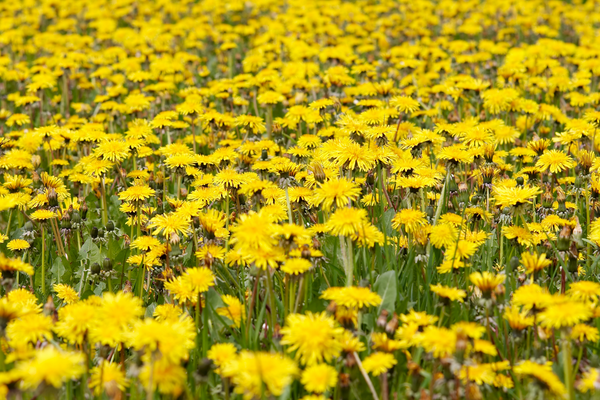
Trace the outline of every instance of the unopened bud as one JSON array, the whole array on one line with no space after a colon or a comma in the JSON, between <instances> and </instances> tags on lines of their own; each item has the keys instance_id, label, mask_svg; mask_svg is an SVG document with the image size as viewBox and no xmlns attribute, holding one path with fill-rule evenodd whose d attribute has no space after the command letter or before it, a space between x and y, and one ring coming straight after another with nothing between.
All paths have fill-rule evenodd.
<instances>
[{"instance_id":1,"label":"unopened bud","mask_svg":"<svg viewBox=\"0 0 600 400\"><path fill-rule=\"evenodd\" d=\"M34 155L31 157L31 161L32 163L34 168L38 168L41 163L41 157L38 155Z\"/></svg>"},{"instance_id":2,"label":"unopened bud","mask_svg":"<svg viewBox=\"0 0 600 400\"><path fill-rule=\"evenodd\" d=\"M54 188L50 188L47 192L47 196L50 208L51 207L57 207L58 205L58 197L56 192Z\"/></svg>"},{"instance_id":3,"label":"unopened bud","mask_svg":"<svg viewBox=\"0 0 600 400\"><path fill-rule=\"evenodd\" d=\"M113 268L112 264L112 260L111 259L107 257L103 261L102 269L106 271L111 271Z\"/></svg>"},{"instance_id":4,"label":"unopened bud","mask_svg":"<svg viewBox=\"0 0 600 400\"><path fill-rule=\"evenodd\" d=\"M101 269L100 265L97 263L93 263L90 269L92 274L96 275L100 273Z\"/></svg>"}]
</instances>

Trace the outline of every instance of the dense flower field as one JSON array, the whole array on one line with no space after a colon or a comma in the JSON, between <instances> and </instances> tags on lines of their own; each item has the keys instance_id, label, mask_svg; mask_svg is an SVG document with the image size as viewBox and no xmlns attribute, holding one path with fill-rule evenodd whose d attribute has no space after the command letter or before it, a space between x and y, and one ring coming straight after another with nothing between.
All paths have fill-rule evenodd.
<instances>
[{"instance_id":1,"label":"dense flower field","mask_svg":"<svg viewBox=\"0 0 600 400\"><path fill-rule=\"evenodd\" d=\"M8 0L0 2L0 398L35 399L399 399L600 399L600 156L600 110L600 1L398 0Z\"/></svg>"}]
</instances>

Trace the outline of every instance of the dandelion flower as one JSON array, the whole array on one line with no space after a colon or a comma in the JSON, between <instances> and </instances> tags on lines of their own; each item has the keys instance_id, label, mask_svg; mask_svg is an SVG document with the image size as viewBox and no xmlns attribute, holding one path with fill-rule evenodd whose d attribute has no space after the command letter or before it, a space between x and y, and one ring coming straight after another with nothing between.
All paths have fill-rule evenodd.
<instances>
[{"instance_id":1,"label":"dandelion flower","mask_svg":"<svg viewBox=\"0 0 600 400\"><path fill-rule=\"evenodd\" d=\"M375 376L378 376L385 373L397 363L397 362L393 354L381 352L377 352L370 355L364 359L362 363L363 367L367 373L370 373Z\"/></svg>"},{"instance_id":2,"label":"dandelion flower","mask_svg":"<svg viewBox=\"0 0 600 400\"><path fill-rule=\"evenodd\" d=\"M314 314L309 311L306 315L296 314L290 314L287 319L285 326L281 331L282 336L281 343L288 346L288 352L296 352L296 358L300 360L303 364L312 365L324 361L330 361L341 353L341 346L338 340L339 336L344 332L343 328L337 327L335 321L324 313L318 313Z\"/></svg>"},{"instance_id":3,"label":"dandelion flower","mask_svg":"<svg viewBox=\"0 0 600 400\"><path fill-rule=\"evenodd\" d=\"M567 169L573 168L577 163L568 155L561 151L557 150L546 150L538 159L536 166L542 171L549 170L552 174L557 173Z\"/></svg>"},{"instance_id":4,"label":"dandelion flower","mask_svg":"<svg viewBox=\"0 0 600 400\"><path fill-rule=\"evenodd\" d=\"M442 298L447 299L451 301L457 301L462 303L467 293L463 290L455 288L444 286L440 284L435 285L430 285L430 290Z\"/></svg>"},{"instance_id":5,"label":"dandelion flower","mask_svg":"<svg viewBox=\"0 0 600 400\"><path fill-rule=\"evenodd\" d=\"M592 315L592 309L587 305L577 301L569 300L561 301L550 305L538 315L539 322L544 327L558 329L565 327L569 327L588 320Z\"/></svg>"},{"instance_id":6,"label":"dandelion flower","mask_svg":"<svg viewBox=\"0 0 600 400\"><path fill-rule=\"evenodd\" d=\"M324 183L318 188L316 189L312 200L315 205L321 205L326 210L330 210L334 203L338 208L349 206L350 202L356 200L361 192L358 185L344 178L334 180L330 180Z\"/></svg>"},{"instance_id":7,"label":"dandelion flower","mask_svg":"<svg viewBox=\"0 0 600 400\"><path fill-rule=\"evenodd\" d=\"M427 221L425 220L426 214L420 210L412 209L403 209L396 214L392 220L392 228L399 230L403 226L408 233L410 233L425 225Z\"/></svg>"},{"instance_id":8,"label":"dandelion flower","mask_svg":"<svg viewBox=\"0 0 600 400\"><path fill-rule=\"evenodd\" d=\"M367 211L363 209L349 208L340 208L334 212L326 223L325 227L333 236L343 236L350 237L357 234L363 225L367 218Z\"/></svg>"},{"instance_id":9,"label":"dandelion flower","mask_svg":"<svg viewBox=\"0 0 600 400\"><path fill-rule=\"evenodd\" d=\"M57 293L57 297L59 297L66 304L71 304L75 302L79 301L79 296L77 292L71 287L65 284L55 284L52 289Z\"/></svg>"},{"instance_id":10,"label":"dandelion flower","mask_svg":"<svg viewBox=\"0 0 600 400\"><path fill-rule=\"evenodd\" d=\"M294 378L298 374L298 369L294 361L287 357L277 353L258 352L242 351L238 356L220 367L222 371L223 376L230 378L235 387L235 392L242 395L248 399L255 398L259 398L265 394L268 396L280 396L286 387L291 384Z\"/></svg>"},{"instance_id":11,"label":"dandelion flower","mask_svg":"<svg viewBox=\"0 0 600 400\"><path fill-rule=\"evenodd\" d=\"M546 259L546 254L539 255L526 252L521 254L521 264L526 268L526 272L529 274L535 273L542 270L548 266L552 264L552 261Z\"/></svg>"},{"instance_id":12,"label":"dandelion flower","mask_svg":"<svg viewBox=\"0 0 600 400\"><path fill-rule=\"evenodd\" d=\"M45 383L59 389L66 380L75 379L79 378L85 371L84 364L85 356L81 353L60 351L53 346L48 346L35 352L34 357L30 360L21 362L15 367L22 379L20 384L27 389L36 389L41 383Z\"/></svg>"},{"instance_id":13,"label":"dandelion flower","mask_svg":"<svg viewBox=\"0 0 600 400\"><path fill-rule=\"evenodd\" d=\"M323 393L337 384L338 373L335 368L327 364L316 364L306 368L302 373L301 378L301 382L307 391L315 393Z\"/></svg>"},{"instance_id":14,"label":"dandelion flower","mask_svg":"<svg viewBox=\"0 0 600 400\"><path fill-rule=\"evenodd\" d=\"M128 380L125 376L125 374L118 363L110 363L106 360L102 360L99 365L95 367L90 371L91 375L89 383L89 387L96 396L100 396L104 390L109 395L116 395L116 393L125 391L128 386Z\"/></svg>"},{"instance_id":15,"label":"dandelion flower","mask_svg":"<svg viewBox=\"0 0 600 400\"><path fill-rule=\"evenodd\" d=\"M371 292L369 288L349 286L351 287L332 287L327 289L322 293L321 298L332 301L335 301L337 305L349 308L358 308L358 309L369 306L376 306L382 303L382 298L376 293Z\"/></svg>"}]
</instances>

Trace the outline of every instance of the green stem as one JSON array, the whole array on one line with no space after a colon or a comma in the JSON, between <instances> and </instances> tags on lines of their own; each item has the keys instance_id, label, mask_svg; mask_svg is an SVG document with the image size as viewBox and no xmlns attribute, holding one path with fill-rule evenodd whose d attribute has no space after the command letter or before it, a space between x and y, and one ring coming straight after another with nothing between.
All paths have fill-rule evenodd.
<instances>
[{"instance_id":1,"label":"green stem","mask_svg":"<svg viewBox=\"0 0 600 400\"><path fill-rule=\"evenodd\" d=\"M348 237L345 238L347 244L346 248L347 252L346 257L346 269L347 267L346 274L347 279L346 282L346 286L352 286L353 282L354 272L354 259L352 243L352 239Z\"/></svg>"},{"instance_id":2,"label":"green stem","mask_svg":"<svg viewBox=\"0 0 600 400\"><path fill-rule=\"evenodd\" d=\"M101 186L102 206L102 218L103 226L107 226L106 225L108 221L107 206L106 194L105 183L105 178L106 177L102 176L101 182Z\"/></svg>"},{"instance_id":3,"label":"green stem","mask_svg":"<svg viewBox=\"0 0 600 400\"><path fill-rule=\"evenodd\" d=\"M181 174L177 174L177 199L180 199L181 190L181 186L182 176Z\"/></svg>"},{"instance_id":4,"label":"green stem","mask_svg":"<svg viewBox=\"0 0 600 400\"><path fill-rule=\"evenodd\" d=\"M46 245L45 232L45 228L42 224L42 229L41 227L42 233L42 293L44 297L46 293L45 276L45 255Z\"/></svg>"},{"instance_id":5,"label":"green stem","mask_svg":"<svg viewBox=\"0 0 600 400\"><path fill-rule=\"evenodd\" d=\"M590 229L590 196L589 191L586 191L586 237L589 237ZM591 263L591 244L587 242L586 251L586 264L588 268L590 267Z\"/></svg>"},{"instance_id":6,"label":"green stem","mask_svg":"<svg viewBox=\"0 0 600 400\"><path fill-rule=\"evenodd\" d=\"M269 299L270 315L270 323L269 332L272 338L275 329L277 318L277 311L276 306L275 295L273 285L273 274L270 272L268 266L267 268L266 280Z\"/></svg>"},{"instance_id":7,"label":"green stem","mask_svg":"<svg viewBox=\"0 0 600 400\"><path fill-rule=\"evenodd\" d=\"M142 262L140 266L141 270L141 278L139 282L139 295L140 299L143 299L144 282L145 276L145 267Z\"/></svg>"},{"instance_id":8,"label":"green stem","mask_svg":"<svg viewBox=\"0 0 600 400\"><path fill-rule=\"evenodd\" d=\"M267 116L266 123L267 135L268 139L271 139L272 137L272 122L273 118L272 105L268 105L267 108Z\"/></svg>"},{"instance_id":9,"label":"green stem","mask_svg":"<svg viewBox=\"0 0 600 400\"><path fill-rule=\"evenodd\" d=\"M292 213L289 195L288 189L287 185L285 189L287 207L288 215L288 219L290 224L292 224L294 223Z\"/></svg>"},{"instance_id":10,"label":"green stem","mask_svg":"<svg viewBox=\"0 0 600 400\"><path fill-rule=\"evenodd\" d=\"M6 236L9 236L10 229L13 213L13 209L11 209L9 215L9 217L6 230Z\"/></svg>"},{"instance_id":11,"label":"green stem","mask_svg":"<svg viewBox=\"0 0 600 400\"><path fill-rule=\"evenodd\" d=\"M294 313L298 313L300 309L300 305L302 302L304 297L304 293L305 279L303 275L300 279L299 287L298 287L296 300L293 311Z\"/></svg>"},{"instance_id":12,"label":"green stem","mask_svg":"<svg viewBox=\"0 0 600 400\"><path fill-rule=\"evenodd\" d=\"M575 400L574 389L574 385L572 377L572 367L571 344L570 339L563 339L563 364L565 385L567 386L567 400Z\"/></svg>"},{"instance_id":13,"label":"green stem","mask_svg":"<svg viewBox=\"0 0 600 400\"><path fill-rule=\"evenodd\" d=\"M379 400L375 389L367 373L363 367L360 359L357 353L355 352L354 351L353 355L356 361L357 365L367 384L372 395L374 400Z\"/></svg>"},{"instance_id":14,"label":"green stem","mask_svg":"<svg viewBox=\"0 0 600 400\"><path fill-rule=\"evenodd\" d=\"M195 318L196 326L198 330L199 333L201 329L200 324L201 303L201 295L199 292L197 296L197 301L195 313Z\"/></svg>"}]
</instances>

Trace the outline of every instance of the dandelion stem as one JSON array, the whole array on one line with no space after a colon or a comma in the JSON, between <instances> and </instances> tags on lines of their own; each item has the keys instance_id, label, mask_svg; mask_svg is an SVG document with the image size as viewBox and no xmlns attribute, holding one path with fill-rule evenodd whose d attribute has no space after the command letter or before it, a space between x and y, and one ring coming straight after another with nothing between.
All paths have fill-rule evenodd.
<instances>
[{"instance_id":1,"label":"dandelion stem","mask_svg":"<svg viewBox=\"0 0 600 400\"><path fill-rule=\"evenodd\" d=\"M340 235L339 237L340 245L341 250L343 255L345 275L346 275L346 286L352 286L353 278L353 273L354 267L353 262L351 242L350 239Z\"/></svg>"},{"instance_id":2,"label":"dandelion stem","mask_svg":"<svg viewBox=\"0 0 600 400\"><path fill-rule=\"evenodd\" d=\"M304 292L305 281L304 276L302 276L298 287L296 301L294 307L293 312L296 313L298 312L300 308L300 304L301 304L303 300Z\"/></svg>"},{"instance_id":3,"label":"dandelion stem","mask_svg":"<svg viewBox=\"0 0 600 400\"><path fill-rule=\"evenodd\" d=\"M103 174L101 181L101 186L102 206L102 218L103 226L107 226L106 225L108 221L107 204L106 195L105 182L105 178Z\"/></svg>"},{"instance_id":4,"label":"dandelion stem","mask_svg":"<svg viewBox=\"0 0 600 400\"><path fill-rule=\"evenodd\" d=\"M290 224L293 224L294 222L292 214L292 210L291 207L289 194L288 190L288 186L286 186L285 189L286 199L288 215L288 219Z\"/></svg>"},{"instance_id":5,"label":"dandelion stem","mask_svg":"<svg viewBox=\"0 0 600 400\"><path fill-rule=\"evenodd\" d=\"M356 361L357 365L367 384L372 395L374 400L379 400L379 399L376 392L372 382L371 381L367 373L363 367L360 358L356 352L353 352L353 355Z\"/></svg>"},{"instance_id":6,"label":"dandelion stem","mask_svg":"<svg viewBox=\"0 0 600 400\"><path fill-rule=\"evenodd\" d=\"M253 313L255 304L258 287L258 283L260 278L260 274L261 270L259 268L256 276L253 289L251 297L250 306L248 310L248 314L246 326L246 340L248 337Z\"/></svg>"},{"instance_id":7,"label":"dandelion stem","mask_svg":"<svg viewBox=\"0 0 600 400\"><path fill-rule=\"evenodd\" d=\"M192 130L193 148L194 154L198 153L197 152L196 137L196 126L194 122L193 121L193 116L192 119Z\"/></svg>"},{"instance_id":8,"label":"dandelion stem","mask_svg":"<svg viewBox=\"0 0 600 400\"><path fill-rule=\"evenodd\" d=\"M274 271L272 274L269 270L269 267L267 267L266 281L269 299L270 315L270 324L269 331L271 336L273 336L273 332L275 331L277 319L277 311L276 307L275 294L273 286L273 277Z\"/></svg>"},{"instance_id":9,"label":"dandelion stem","mask_svg":"<svg viewBox=\"0 0 600 400\"><path fill-rule=\"evenodd\" d=\"M566 338L563 341L563 362L564 376L565 386L567 386L567 399L571 400L575 399L574 390L574 385L572 377L572 364L571 347L571 343L570 339Z\"/></svg>"},{"instance_id":10,"label":"dandelion stem","mask_svg":"<svg viewBox=\"0 0 600 400\"><path fill-rule=\"evenodd\" d=\"M140 266L141 270L140 275L141 273L141 278L139 281L139 295L140 299L143 299L144 282L145 276L145 267L142 262L142 264Z\"/></svg>"},{"instance_id":11,"label":"dandelion stem","mask_svg":"<svg viewBox=\"0 0 600 400\"><path fill-rule=\"evenodd\" d=\"M267 114L266 123L267 135L268 139L271 139L272 137L272 122L273 118L272 105L268 105L267 108Z\"/></svg>"},{"instance_id":12,"label":"dandelion stem","mask_svg":"<svg viewBox=\"0 0 600 400\"><path fill-rule=\"evenodd\" d=\"M177 174L177 199L180 199L181 190L181 186L182 176L181 174Z\"/></svg>"},{"instance_id":13,"label":"dandelion stem","mask_svg":"<svg viewBox=\"0 0 600 400\"><path fill-rule=\"evenodd\" d=\"M13 209L11 209L9 213L9 218L7 223L6 232L5 236L9 236L10 229L13 213Z\"/></svg>"}]
</instances>

